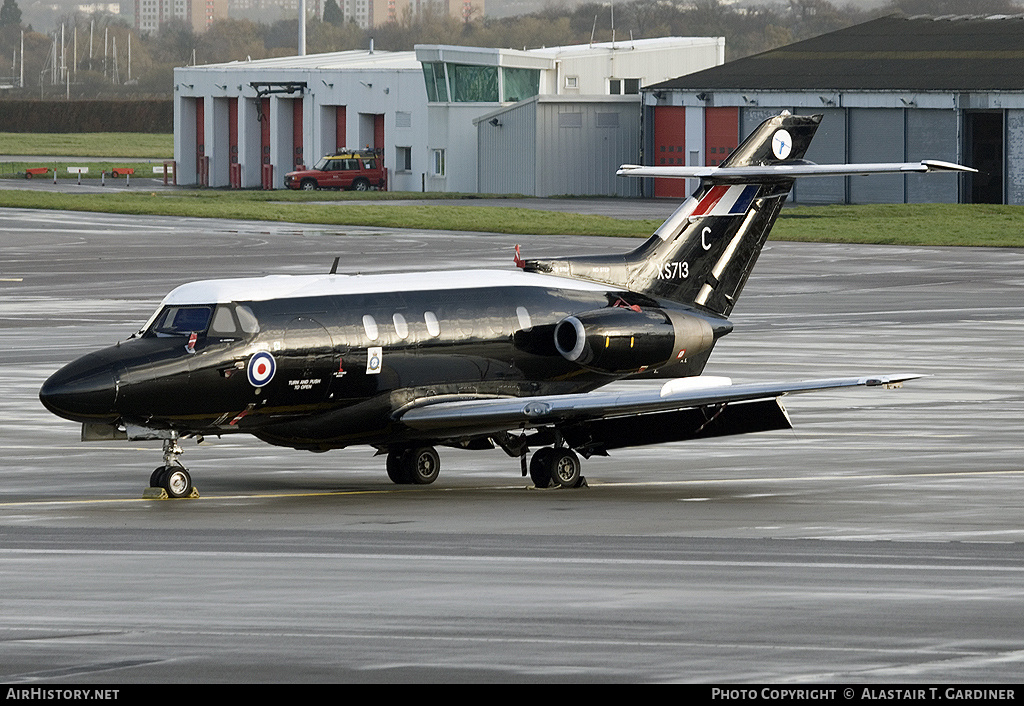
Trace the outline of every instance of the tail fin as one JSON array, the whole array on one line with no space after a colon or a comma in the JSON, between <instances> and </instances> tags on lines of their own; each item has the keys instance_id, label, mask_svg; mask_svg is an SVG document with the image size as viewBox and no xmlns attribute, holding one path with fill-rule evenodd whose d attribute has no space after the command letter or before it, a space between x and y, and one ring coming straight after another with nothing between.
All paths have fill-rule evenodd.
<instances>
[{"instance_id":1,"label":"tail fin","mask_svg":"<svg viewBox=\"0 0 1024 706\"><path fill-rule=\"evenodd\" d=\"M699 307L728 317L742 289L794 182L785 172L766 173L758 167L807 164L801 160L821 120L821 116L796 116L785 113L763 122L718 168L679 170L657 176L701 176L700 186L644 244L630 253L615 256L573 257L541 261L529 260L524 263L527 270L610 283L643 294ZM619 174L651 175L652 168L623 168Z\"/></svg>"}]
</instances>

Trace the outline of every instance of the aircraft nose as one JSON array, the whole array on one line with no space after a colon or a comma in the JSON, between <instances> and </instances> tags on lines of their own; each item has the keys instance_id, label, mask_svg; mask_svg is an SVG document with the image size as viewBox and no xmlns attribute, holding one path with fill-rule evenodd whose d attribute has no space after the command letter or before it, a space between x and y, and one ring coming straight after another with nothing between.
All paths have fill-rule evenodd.
<instances>
[{"instance_id":1,"label":"aircraft nose","mask_svg":"<svg viewBox=\"0 0 1024 706\"><path fill-rule=\"evenodd\" d=\"M114 423L119 415L114 408L116 385L111 361L95 354L91 354L74 361L52 375L43 385L39 394L42 404L54 414L73 421Z\"/></svg>"}]
</instances>

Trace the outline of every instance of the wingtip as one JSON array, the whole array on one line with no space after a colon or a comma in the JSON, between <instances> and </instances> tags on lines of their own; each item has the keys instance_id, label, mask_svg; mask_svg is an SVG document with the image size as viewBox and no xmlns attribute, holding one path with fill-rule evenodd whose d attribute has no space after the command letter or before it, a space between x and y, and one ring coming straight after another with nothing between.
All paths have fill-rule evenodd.
<instances>
[{"instance_id":1,"label":"wingtip","mask_svg":"<svg viewBox=\"0 0 1024 706\"><path fill-rule=\"evenodd\" d=\"M876 376L861 378L860 383L869 387L882 386L899 385L904 382L928 376L921 374L891 374L889 375Z\"/></svg>"}]
</instances>

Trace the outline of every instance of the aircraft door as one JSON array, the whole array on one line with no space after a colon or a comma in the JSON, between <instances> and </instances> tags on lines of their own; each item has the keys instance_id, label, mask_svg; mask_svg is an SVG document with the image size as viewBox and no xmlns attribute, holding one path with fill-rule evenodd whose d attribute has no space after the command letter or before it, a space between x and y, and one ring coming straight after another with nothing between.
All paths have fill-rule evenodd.
<instances>
[{"instance_id":1,"label":"aircraft door","mask_svg":"<svg viewBox=\"0 0 1024 706\"><path fill-rule=\"evenodd\" d=\"M309 316L299 316L288 322L283 341L283 350L278 354L280 380L277 387L279 398L274 400L274 404L291 405L319 404L327 400L337 367L331 335L319 322Z\"/></svg>"}]
</instances>

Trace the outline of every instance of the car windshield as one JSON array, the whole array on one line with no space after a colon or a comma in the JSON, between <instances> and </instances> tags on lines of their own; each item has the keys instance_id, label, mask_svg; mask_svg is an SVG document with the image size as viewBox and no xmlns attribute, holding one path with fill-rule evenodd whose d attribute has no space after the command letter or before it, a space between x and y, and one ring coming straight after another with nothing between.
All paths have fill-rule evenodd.
<instances>
[{"instance_id":1,"label":"car windshield","mask_svg":"<svg viewBox=\"0 0 1024 706\"><path fill-rule=\"evenodd\" d=\"M152 335L161 336L183 336L192 333L203 333L208 328L213 310L213 305L195 305L191 306L167 306L159 313L149 331Z\"/></svg>"},{"instance_id":2,"label":"car windshield","mask_svg":"<svg viewBox=\"0 0 1024 706\"><path fill-rule=\"evenodd\" d=\"M327 166L330 161L328 157L323 157L314 165L313 169L319 170L323 171L327 169Z\"/></svg>"}]
</instances>

